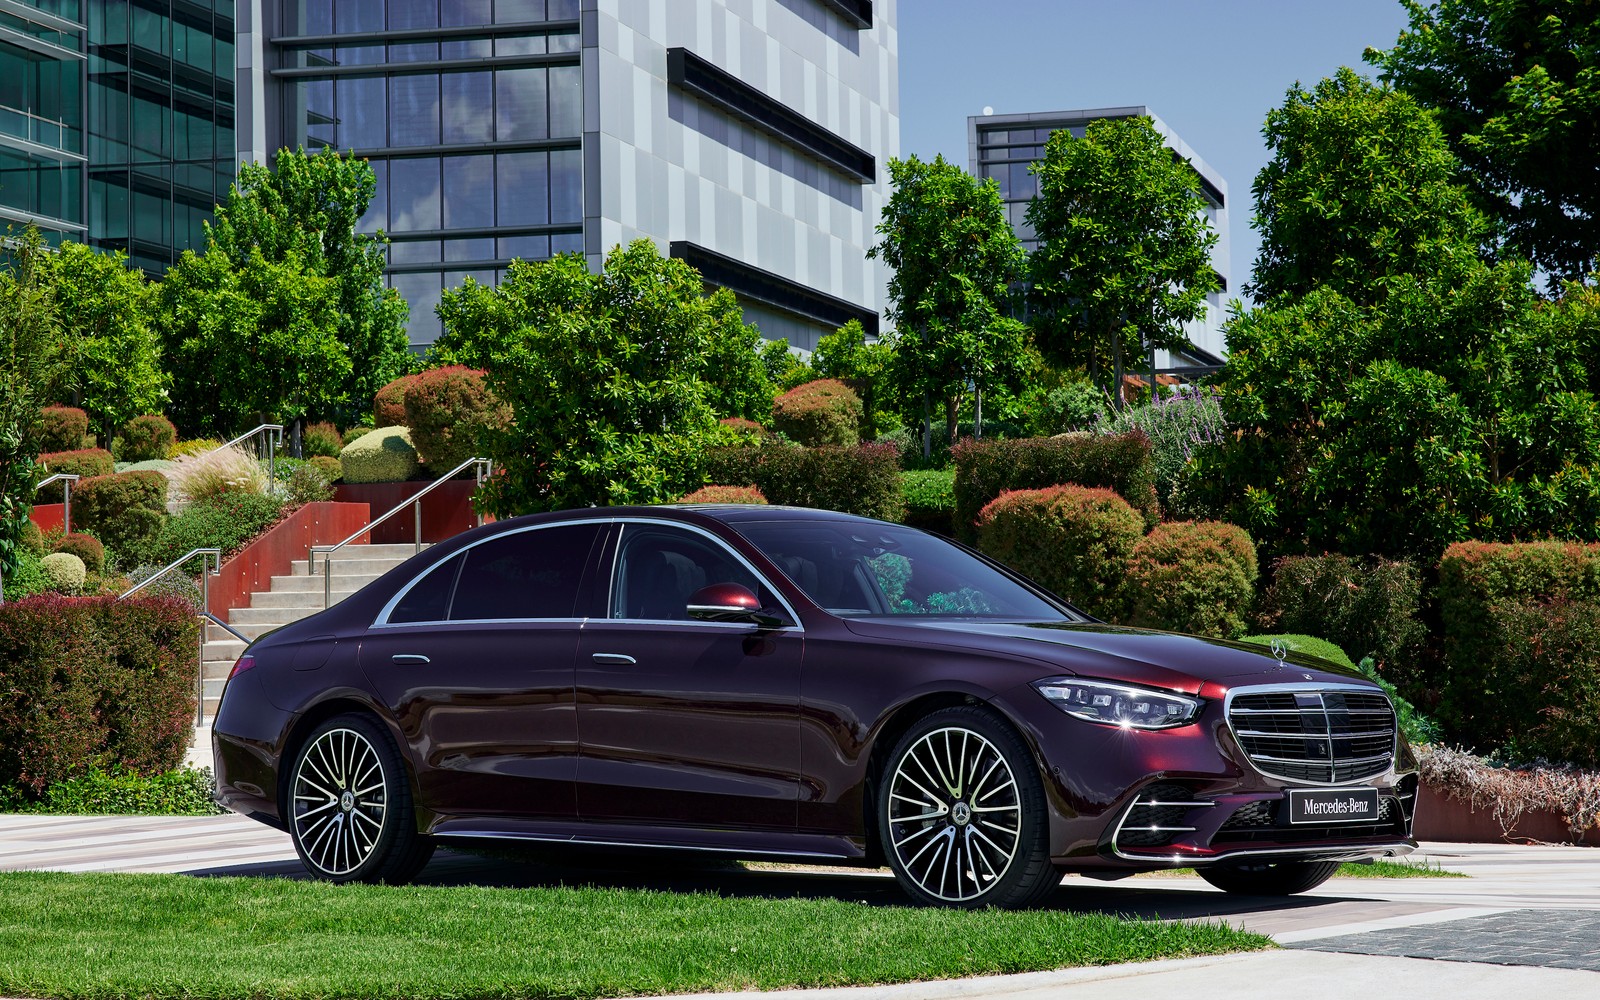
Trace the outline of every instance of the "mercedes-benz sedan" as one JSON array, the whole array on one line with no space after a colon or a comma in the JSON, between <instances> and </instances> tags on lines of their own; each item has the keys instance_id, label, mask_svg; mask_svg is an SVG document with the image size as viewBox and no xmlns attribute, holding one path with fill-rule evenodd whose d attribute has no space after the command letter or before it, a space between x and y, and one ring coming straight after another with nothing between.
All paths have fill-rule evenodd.
<instances>
[{"instance_id":1,"label":"mercedes-benz sedan","mask_svg":"<svg viewBox=\"0 0 1600 1000\"><path fill-rule=\"evenodd\" d=\"M1389 701L1375 684L1321 661L1249 645L1106 625L970 549L904 526L817 510L712 505L589 509L502 520L430 548L334 607L256 640L235 665L212 728L219 802L289 833L306 868L330 881L406 881L439 845L513 841L889 867L914 900L956 906L1023 906L1041 899L1067 870L1108 877L1185 864L1227 891L1284 895L1320 885L1342 861L1409 853L1418 776Z\"/></svg>"}]
</instances>

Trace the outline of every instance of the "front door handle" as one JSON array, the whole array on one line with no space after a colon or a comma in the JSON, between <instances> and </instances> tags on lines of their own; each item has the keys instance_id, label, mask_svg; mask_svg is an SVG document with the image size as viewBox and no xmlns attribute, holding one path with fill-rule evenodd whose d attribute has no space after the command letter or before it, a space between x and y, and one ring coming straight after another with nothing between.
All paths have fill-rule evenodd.
<instances>
[{"instance_id":1,"label":"front door handle","mask_svg":"<svg viewBox=\"0 0 1600 1000\"><path fill-rule=\"evenodd\" d=\"M428 656L420 654L395 654L391 656L391 661L397 664L427 664L431 662Z\"/></svg>"},{"instance_id":2,"label":"front door handle","mask_svg":"<svg viewBox=\"0 0 1600 1000\"><path fill-rule=\"evenodd\" d=\"M614 653L597 653L592 654L592 661L598 664L617 665L633 665L637 662L635 658L626 654Z\"/></svg>"}]
</instances>

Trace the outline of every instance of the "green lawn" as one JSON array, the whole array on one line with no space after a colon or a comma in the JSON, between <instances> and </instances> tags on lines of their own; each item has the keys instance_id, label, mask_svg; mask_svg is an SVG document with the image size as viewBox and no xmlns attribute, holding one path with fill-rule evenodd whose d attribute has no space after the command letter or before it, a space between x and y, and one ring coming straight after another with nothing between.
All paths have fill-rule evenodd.
<instances>
[{"instance_id":1,"label":"green lawn","mask_svg":"<svg viewBox=\"0 0 1600 1000\"><path fill-rule=\"evenodd\" d=\"M79 998L591 997L677 992L887 983L1187 956L1268 948L1270 940L1217 924L1155 923L1057 911L971 912L867 905L839 900L728 898L705 894L595 888L347 887L282 879L202 878L168 875L84 875L0 872L0 996Z\"/></svg>"},{"instance_id":2,"label":"green lawn","mask_svg":"<svg viewBox=\"0 0 1600 1000\"><path fill-rule=\"evenodd\" d=\"M1438 862L1425 859L1375 860L1369 864L1342 864L1335 877L1366 878L1469 878L1465 873L1443 869Z\"/></svg>"}]
</instances>

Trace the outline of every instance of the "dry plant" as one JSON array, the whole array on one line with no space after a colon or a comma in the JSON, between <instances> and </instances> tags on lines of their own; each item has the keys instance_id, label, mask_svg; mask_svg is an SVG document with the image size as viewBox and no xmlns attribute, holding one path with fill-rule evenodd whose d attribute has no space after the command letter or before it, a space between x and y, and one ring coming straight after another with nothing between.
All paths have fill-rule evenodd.
<instances>
[{"instance_id":1,"label":"dry plant","mask_svg":"<svg viewBox=\"0 0 1600 1000\"><path fill-rule=\"evenodd\" d=\"M1563 816L1575 840L1600 824L1600 773L1571 767L1539 766L1520 768L1500 766L1458 748L1435 745L1416 748L1423 781L1435 790L1481 811L1490 811L1507 834L1526 811L1547 810Z\"/></svg>"},{"instance_id":2,"label":"dry plant","mask_svg":"<svg viewBox=\"0 0 1600 1000\"><path fill-rule=\"evenodd\" d=\"M230 493L265 494L269 484L268 477L260 462L250 452L236 446L198 455L180 455L165 473L169 482L172 499L182 504Z\"/></svg>"}]
</instances>

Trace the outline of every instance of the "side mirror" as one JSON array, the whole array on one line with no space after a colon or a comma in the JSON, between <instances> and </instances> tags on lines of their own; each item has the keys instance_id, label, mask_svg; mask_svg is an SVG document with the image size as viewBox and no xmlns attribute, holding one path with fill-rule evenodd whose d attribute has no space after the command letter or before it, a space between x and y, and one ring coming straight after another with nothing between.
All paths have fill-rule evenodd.
<instances>
[{"instance_id":1,"label":"side mirror","mask_svg":"<svg viewBox=\"0 0 1600 1000\"><path fill-rule=\"evenodd\" d=\"M729 582L710 585L697 591L688 598L686 612L691 619L703 621L751 624L764 628L782 627L786 622L763 608L758 597L743 585Z\"/></svg>"}]
</instances>

